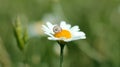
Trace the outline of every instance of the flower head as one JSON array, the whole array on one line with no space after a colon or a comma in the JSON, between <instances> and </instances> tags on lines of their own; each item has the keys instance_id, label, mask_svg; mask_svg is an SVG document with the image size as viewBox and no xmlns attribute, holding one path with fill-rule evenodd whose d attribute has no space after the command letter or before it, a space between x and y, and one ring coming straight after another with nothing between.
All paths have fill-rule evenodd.
<instances>
[{"instance_id":1,"label":"flower head","mask_svg":"<svg viewBox=\"0 0 120 67\"><path fill-rule=\"evenodd\" d=\"M70 24L66 24L66 22L65 21L61 21L61 23L59 25L50 23L51 22L47 22L46 25L42 25L42 28L45 33L46 34L50 37L47 38L50 40L54 40L67 42L80 39L85 39L86 37L84 32L80 31L79 26L73 26L72 28Z\"/></svg>"}]
</instances>

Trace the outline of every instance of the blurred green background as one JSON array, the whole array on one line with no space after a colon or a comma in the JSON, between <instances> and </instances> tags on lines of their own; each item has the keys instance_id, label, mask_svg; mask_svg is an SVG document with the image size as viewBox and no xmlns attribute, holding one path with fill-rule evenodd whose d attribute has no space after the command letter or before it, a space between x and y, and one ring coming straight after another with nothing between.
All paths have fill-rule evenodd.
<instances>
[{"instance_id":1,"label":"blurred green background","mask_svg":"<svg viewBox=\"0 0 120 67\"><path fill-rule=\"evenodd\" d=\"M75 25L79 25L81 30L85 32L87 38L84 40L79 40L72 42L68 43L68 44L65 48L64 54L64 58L63 67L120 67L120 0L0 0L0 67L59 67L59 45L54 41L52 41L48 40L46 35L41 31L41 25L46 23L44 22L49 21L53 23L58 23L62 20L66 20L65 21L73 26ZM20 21L22 25L22 30L27 29L28 31L29 38L26 44L25 50L25 54L23 55L22 51L19 49L16 38L14 34L12 25L15 21L16 20L16 16L19 16ZM23 62L23 58L25 58L26 62L24 66Z\"/></svg>"}]
</instances>

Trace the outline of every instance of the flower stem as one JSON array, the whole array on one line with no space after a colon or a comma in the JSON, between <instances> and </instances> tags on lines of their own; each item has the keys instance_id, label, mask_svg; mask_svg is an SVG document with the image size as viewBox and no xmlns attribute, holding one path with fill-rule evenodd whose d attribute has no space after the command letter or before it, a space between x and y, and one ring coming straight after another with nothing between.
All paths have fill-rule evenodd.
<instances>
[{"instance_id":1,"label":"flower stem","mask_svg":"<svg viewBox=\"0 0 120 67\"><path fill-rule=\"evenodd\" d=\"M26 67L26 57L24 51L23 53L23 63L24 67Z\"/></svg>"},{"instance_id":2,"label":"flower stem","mask_svg":"<svg viewBox=\"0 0 120 67\"><path fill-rule=\"evenodd\" d=\"M63 54L65 44L64 46L64 44L60 44L60 67L62 67L63 59Z\"/></svg>"}]
</instances>

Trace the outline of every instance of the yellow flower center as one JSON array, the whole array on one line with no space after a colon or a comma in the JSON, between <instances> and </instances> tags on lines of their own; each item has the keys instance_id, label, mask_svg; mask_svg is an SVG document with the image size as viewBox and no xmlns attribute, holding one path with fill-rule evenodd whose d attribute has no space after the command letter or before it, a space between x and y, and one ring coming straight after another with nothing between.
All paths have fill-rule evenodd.
<instances>
[{"instance_id":1,"label":"yellow flower center","mask_svg":"<svg viewBox=\"0 0 120 67\"><path fill-rule=\"evenodd\" d=\"M62 30L59 32L57 32L53 35L57 38L61 38L62 37L67 39L71 38L71 33L67 30Z\"/></svg>"}]
</instances>

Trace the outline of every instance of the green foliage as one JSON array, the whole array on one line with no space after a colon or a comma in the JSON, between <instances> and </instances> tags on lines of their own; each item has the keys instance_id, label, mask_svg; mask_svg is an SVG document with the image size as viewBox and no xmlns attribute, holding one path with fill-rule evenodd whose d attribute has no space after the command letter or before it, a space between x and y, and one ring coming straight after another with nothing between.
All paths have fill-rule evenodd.
<instances>
[{"instance_id":1,"label":"green foliage","mask_svg":"<svg viewBox=\"0 0 120 67\"><path fill-rule=\"evenodd\" d=\"M81 30L85 32L86 34L87 39L83 40L80 40L68 43L65 47L66 52L65 50L64 58L63 67L120 67L120 34L120 25L120 18L119 20L120 14L120 1L118 0L0 0L0 46L2 45L2 47L0 47L0 67L2 66L5 67L23 67L23 63L22 62L24 57L23 54L18 47L18 44L16 38L13 31L14 31L12 24L15 20L15 16L19 16L23 19L20 19L22 28L22 40L26 42L27 39L27 41L25 51L25 53L26 67L59 67L59 57L58 53L59 49L59 44L56 48L56 44L57 45L55 41L49 41L46 36L45 36L41 31L39 35L34 35L34 31L36 33L32 27L31 29L31 25L35 25L34 24L39 22L41 24L46 21L52 21L53 23L57 23L62 20L64 20L73 25L79 25ZM30 36L25 37L26 35L27 34ZM28 31L25 30L26 27ZM41 30L40 28L36 30Z\"/></svg>"}]
</instances>

